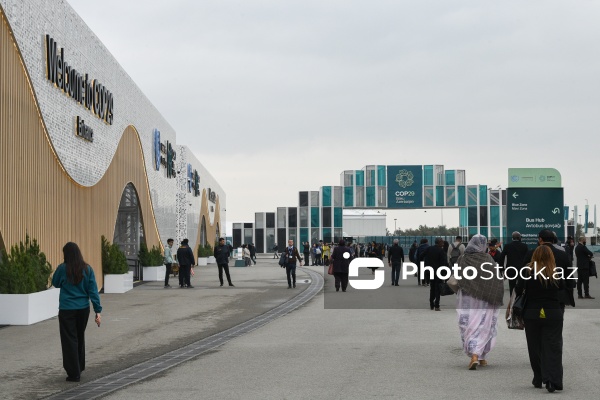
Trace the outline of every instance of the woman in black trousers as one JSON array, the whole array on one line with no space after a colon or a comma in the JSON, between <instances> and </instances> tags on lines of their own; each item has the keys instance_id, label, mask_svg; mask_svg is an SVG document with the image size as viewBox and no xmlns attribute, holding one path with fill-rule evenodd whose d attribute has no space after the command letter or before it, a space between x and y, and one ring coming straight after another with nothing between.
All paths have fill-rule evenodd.
<instances>
[{"instance_id":1,"label":"woman in black trousers","mask_svg":"<svg viewBox=\"0 0 600 400\"><path fill-rule=\"evenodd\" d=\"M58 266L52 277L53 287L60 288L59 301L59 312L58 316L63 359L63 366L67 373L66 381L79 382L81 373L85 368L85 330L88 322L90 311L90 299L96 314L95 321L100 327L102 309L93 269L85 262L77 244L70 242L63 247L64 262Z\"/></svg>"},{"instance_id":2,"label":"woman in black trousers","mask_svg":"<svg viewBox=\"0 0 600 400\"><path fill-rule=\"evenodd\" d=\"M562 346L563 342L562 336L564 307L559 300L559 290L565 289L565 279L555 279L554 274L561 271L556 267L554 255L549 246L541 245L534 251L530 264L524 268L529 268L529 279L519 279L515 288L516 294L519 295L525 290L527 298L523 315L529 358L534 377L531 383L537 388L541 388L544 383L548 391L563 390Z\"/></svg>"}]
</instances>

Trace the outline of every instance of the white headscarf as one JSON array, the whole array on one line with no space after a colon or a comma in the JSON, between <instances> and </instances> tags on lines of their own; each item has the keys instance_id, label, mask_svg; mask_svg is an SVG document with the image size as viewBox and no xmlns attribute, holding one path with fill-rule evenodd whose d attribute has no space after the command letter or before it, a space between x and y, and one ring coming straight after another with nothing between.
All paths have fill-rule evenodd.
<instances>
[{"instance_id":1,"label":"white headscarf","mask_svg":"<svg viewBox=\"0 0 600 400\"><path fill-rule=\"evenodd\" d=\"M465 250L466 253L485 253L487 246L487 238L484 236L480 234L475 234L470 240Z\"/></svg>"}]
</instances>

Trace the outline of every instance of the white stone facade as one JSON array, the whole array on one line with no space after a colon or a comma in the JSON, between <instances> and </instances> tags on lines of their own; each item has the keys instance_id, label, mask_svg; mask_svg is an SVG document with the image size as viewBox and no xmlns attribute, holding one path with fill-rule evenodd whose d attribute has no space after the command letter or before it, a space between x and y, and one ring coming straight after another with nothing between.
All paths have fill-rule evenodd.
<instances>
[{"instance_id":1,"label":"white stone facade","mask_svg":"<svg viewBox=\"0 0 600 400\"><path fill-rule=\"evenodd\" d=\"M139 134L143 150L151 196L161 241L165 243L168 237L180 238L179 229L187 229L190 245L194 243L191 233L196 225L196 233L201 202L195 198L188 202L177 204L177 196L190 198L187 192L182 195L180 178L168 179L163 165L157 172L154 165L154 130L159 129L162 143L168 140L177 152L176 168L184 161L173 129L122 68L111 54L66 1L58 0L0 0L0 5L12 30L32 84L42 117L55 151L66 171L76 182L84 186L93 186L102 178L112 160L123 132L130 125L135 127ZM107 124L48 80L46 73L46 35L50 35L64 51L64 60L82 75L88 74L90 81L94 78L112 92L114 103L114 119L112 125ZM188 149L185 156L201 176L201 184L207 183L218 195L224 209L225 195L222 189ZM79 115L94 132L94 139L91 143L75 135L75 120ZM187 227L181 224L184 214L187 221ZM186 207L180 205L192 203ZM150 225L146 221L146 230Z\"/></svg>"}]
</instances>

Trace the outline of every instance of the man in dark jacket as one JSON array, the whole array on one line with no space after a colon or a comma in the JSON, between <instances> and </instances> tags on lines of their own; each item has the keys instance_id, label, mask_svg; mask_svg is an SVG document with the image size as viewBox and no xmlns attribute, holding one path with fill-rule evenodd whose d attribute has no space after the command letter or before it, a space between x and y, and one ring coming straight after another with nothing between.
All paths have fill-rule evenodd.
<instances>
[{"instance_id":1,"label":"man in dark jacket","mask_svg":"<svg viewBox=\"0 0 600 400\"><path fill-rule=\"evenodd\" d=\"M299 265L302 266L302 258L299 254L298 249L293 245L294 241L290 239L287 246L284 251L285 251L287 261L285 265L288 284L288 289L294 288L296 287L296 262L299 261Z\"/></svg>"},{"instance_id":2,"label":"man in dark jacket","mask_svg":"<svg viewBox=\"0 0 600 400\"><path fill-rule=\"evenodd\" d=\"M216 260L218 267L218 272L219 276L220 286L223 286L223 271L225 271L226 277L230 286L234 286L231 280L228 263L230 254L229 246L225 244L225 239L220 237L218 245L214 248L214 256Z\"/></svg>"},{"instance_id":3,"label":"man in dark jacket","mask_svg":"<svg viewBox=\"0 0 600 400\"><path fill-rule=\"evenodd\" d=\"M345 241L342 239L332 252L331 259L333 263L333 273L335 280L335 285L336 291L339 291L341 285L342 292L346 292L348 284L349 276L349 265L353 257L344 258L344 253L350 253L350 248L346 246Z\"/></svg>"},{"instance_id":4,"label":"man in dark jacket","mask_svg":"<svg viewBox=\"0 0 600 400\"><path fill-rule=\"evenodd\" d=\"M430 277L430 294L429 301L431 310L440 311L440 286L441 280L437 278L437 274L435 272L442 266L447 266L447 255L443 248L444 244L444 240L439 237L435 239L435 246L429 246L425 252L424 259L425 266L429 266L434 270L433 276ZM426 276L429 277L430 275L426 270Z\"/></svg>"},{"instance_id":5,"label":"man in dark jacket","mask_svg":"<svg viewBox=\"0 0 600 400\"><path fill-rule=\"evenodd\" d=\"M181 245L177 251L177 260L180 266L180 272L179 272L182 276L182 283L179 288L187 287L188 288L193 288L190 282L190 275L192 266L195 265L195 260L194 255L191 249L188 245L189 242L187 238L182 240Z\"/></svg>"},{"instance_id":6,"label":"man in dark jacket","mask_svg":"<svg viewBox=\"0 0 600 400\"><path fill-rule=\"evenodd\" d=\"M578 299L595 299L589 293L589 283L590 265L590 261L594 254L586 247L586 240L585 236L579 237L579 242L575 249L575 254L577 261L577 276L578 274L577 285ZM583 298L582 285L586 296Z\"/></svg>"},{"instance_id":7,"label":"man in dark jacket","mask_svg":"<svg viewBox=\"0 0 600 400\"><path fill-rule=\"evenodd\" d=\"M512 232L512 242L505 245L505 246L501 254L500 266L505 266L505 268L511 268L506 275L509 282L509 288L511 296L517 281L517 279L524 264L523 262L528 251L528 246L521 241L521 235L518 231ZM516 274L514 270L518 272Z\"/></svg>"},{"instance_id":8,"label":"man in dark jacket","mask_svg":"<svg viewBox=\"0 0 600 400\"><path fill-rule=\"evenodd\" d=\"M399 240L394 238L393 245L388 252L388 263L392 269L392 286L399 286L399 279L401 266L404 261L404 257L403 248L399 244Z\"/></svg>"},{"instance_id":9,"label":"man in dark jacket","mask_svg":"<svg viewBox=\"0 0 600 400\"><path fill-rule=\"evenodd\" d=\"M256 265L256 248L254 244L252 243L251 242L248 246L248 248L250 252L250 258L254 265Z\"/></svg>"},{"instance_id":10,"label":"man in dark jacket","mask_svg":"<svg viewBox=\"0 0 600 400\"><path fill-rule=\"evenodd\" d=\"M310 255L311 247L310 243L308 241L303 243L303 248L304 260L308 263L309 258L310 260ZM313 263L314 265L314 262Z\"/></svg>"},{"instance_id":11,"label":"man in dark jacket","mask_svg":"<svg viewBox=\"0 0 600 400\"><path fill-rule=\"evenodd\" d=\"M557 270L561 270L566 280L565 289L561 289L559 292L559 299L562 305L569 305L574 307L575 305L573 294L573 289L575 286L575 279L569 279L572 275L573 269L566 252L557 249L553 246L554 236L553 232L547 229L543 229L538 235L538 241L539 245L544 245L549 246L553 253L555 260ZM522 264L524 265L530 264L534 250L529 250Z\"/></svg>"}]
</instances>

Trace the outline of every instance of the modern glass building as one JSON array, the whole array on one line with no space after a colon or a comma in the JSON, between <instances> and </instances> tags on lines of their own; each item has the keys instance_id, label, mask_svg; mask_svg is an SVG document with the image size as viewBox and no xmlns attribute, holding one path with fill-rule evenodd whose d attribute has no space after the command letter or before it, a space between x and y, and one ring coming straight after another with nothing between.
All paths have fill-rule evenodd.
<instances>
[{"instance_id":1,"label":"modern glass building","mask_svg":"<svg viewBox=\"0 0 600 400\"><path fill-rule=\"evenodd\" d=\"M171 236L178 242L187 237L193 250L198 243L215 243L225 219L225 194L220 185L185 145L178 142L176 133L86 24L66 2L57 0L0 0L0 248L7 249L25 239L26 234L36 239L54 267L62 261L62 246L69 241L76 241L102 284L100 245L102 235L121 246L128 256L137 258L140 242L160 246Z\"/></svg>"},{"instance_id":2,"label":"modern glass building","mask_svg":"<svg viewBox=\"0 0 600 400\"><path fill-rule=\"evenodd\" d=\"M298 205L294 207L278 207L276 213L262 212L255 213L255 223L233 223L233 245L238 246L244 243L254 242L258 252L270 252L276 242L282 249L286 244L288 239L294 239L297 243L308 241L312 243L322 240L326 242L338 241L344 236L343 209L426 209L459 208L459 233L465 237L479 233L489 237L501 239L506 236L506 190L489 188L485 184L466 185L465 170L445 170L443 165L400 165L396 166L376 165L369 165L359 170L345 170L340 175L340 186L323 186L314 191L299 191L298 196Z\"/></svg>"}]
</instances>

